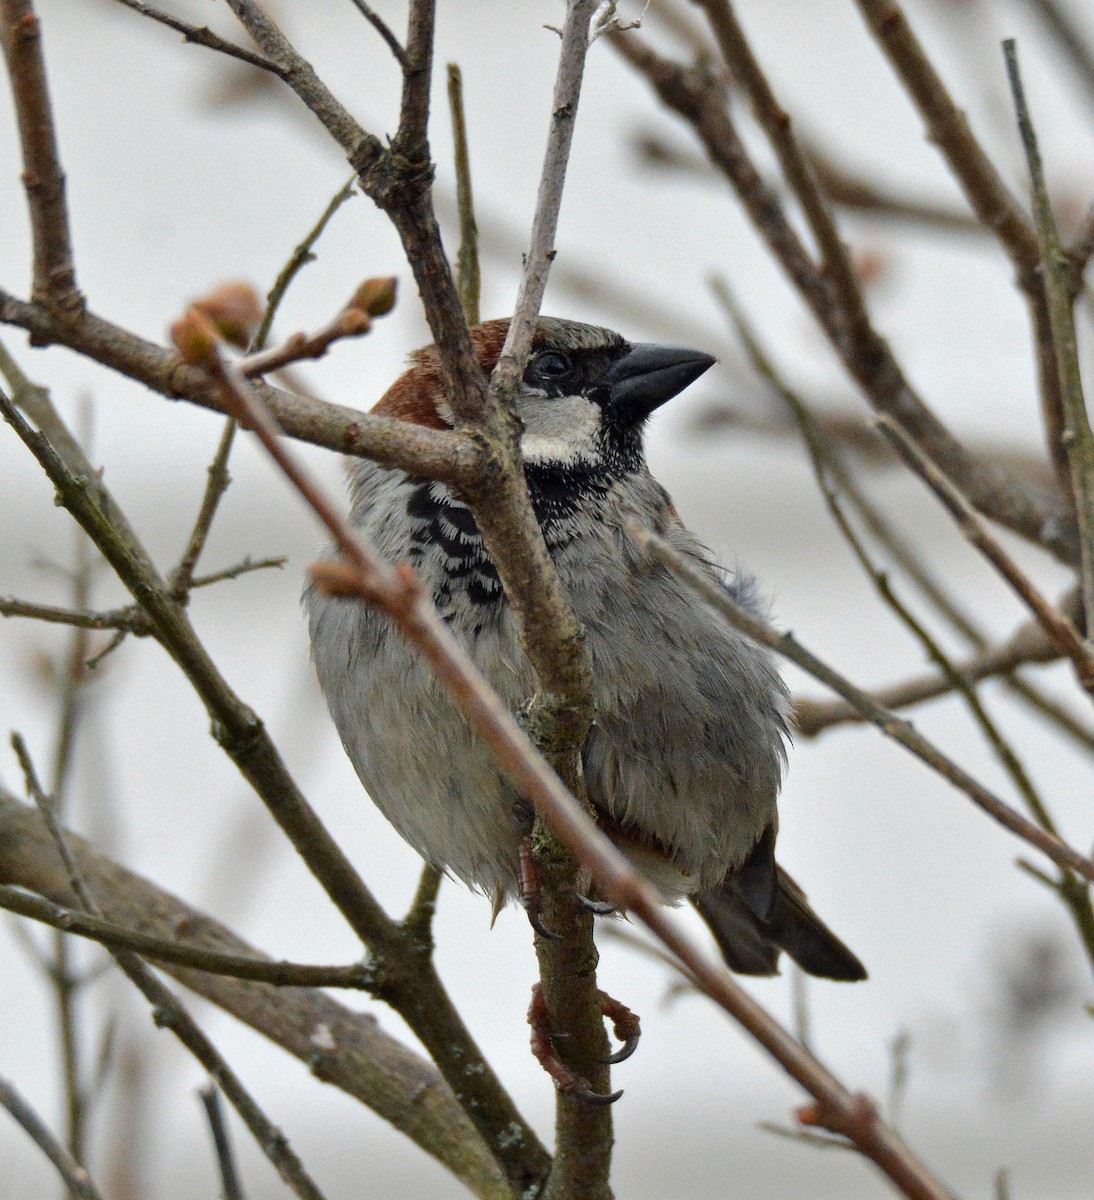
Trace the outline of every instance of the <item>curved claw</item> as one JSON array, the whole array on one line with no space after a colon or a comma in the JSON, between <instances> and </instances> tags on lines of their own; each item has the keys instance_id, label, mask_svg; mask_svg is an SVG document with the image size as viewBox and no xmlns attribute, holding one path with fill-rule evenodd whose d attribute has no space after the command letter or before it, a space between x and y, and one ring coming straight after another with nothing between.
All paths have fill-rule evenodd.
<instances>
[{"instance_id":1,"label":"curved claw","mask_svg":"<svg viewBox=\"0 0 1094 1200\"><path fill-rule=\"evenodd\" d=\"M593 1106L606 1106L614 1103L624 1094L622 1089L606 1094L594 1092L586 1087L579 1087L568 1093L573 1100Z\"/></svg>"},{"instance_id":2,"label":"curved claw","mask_svg":"<svg viewBox=\"0 0 1094 1200\"><path fill-rule=\"evenodd\" d=\"M607 901L600 901L594 900L580 893L576 893L578 900L583 907L595 915L606 916L615 914L618 911L616 905Z\"/></svg>"},{"instance_id":3,"label":"curved claw","mask_svg":"<svg viewBox=\"0 0 1094 1200\"><path fill-rule=\"evenodd\" d=\"M526 912L529 923L537 935L548 941L556 942L564 940L562 936L548 929L543 924L539 912L526 905Z\"/></svg>"},{"instance_id":4,"label":"curved claw","mask_svg":"<svg viewBox=\"0 0 1094 1200\"><path fill-rule=\"evenodd\" d=\"M611 1021L616 1038L622 1043L620 1049L600 1061L613 1065L623 1062L631 1056L637 1048L641 1034L640 1021L639 1016L601 989L599 996L602 1013Z\"/></svg>"},{"instance_id":5,"label":"curved claw","mask_svg":"<svg viewBox=\"0 0 1094 1200\"><path fill-rule=\"evenodd\" d=\"M599 1060L608 1065L616 1065L625 1061L632 1056L638 1046L640 1039L640 1033L636 1033L625 1039L619 1050Z\"/></svg>"}]
</instances>

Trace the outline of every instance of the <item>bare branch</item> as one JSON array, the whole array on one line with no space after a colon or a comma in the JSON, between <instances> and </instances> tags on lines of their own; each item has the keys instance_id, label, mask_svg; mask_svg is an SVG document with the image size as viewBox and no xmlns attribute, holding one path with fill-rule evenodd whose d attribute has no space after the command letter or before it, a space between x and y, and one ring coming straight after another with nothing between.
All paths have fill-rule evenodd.
<instances>
[{"instance_id":1,"label":"bare branch","mask_svg":"<svg viewBox=\"0 0 1094 1200\"><path fill-rule=\"evenodd\" d=\"M1038 144L1021 81L1015 41L1006 40L1003 46L1020 132L1028 163L1052 346L1057 372L1063 419L1061 441L1067 463L1080 536L1080 586L1087 629L1094 620L1094 438L1086 408L1079 365L1067 258L1063 254L1047 191Z\"/></svg>"},{"instance_id":2,"label":"bare branch","mask_svg":"<svg viewBox=\"0 0 1094 1200\"><path fill-rule=\"evenodd\" d=\"M67 1152L32 1108L6 1079L0 1078L0 1104L23 1129L55 1167L71 1196L84 1200L102 1200L86 1169Z\"/></svg>"},{"instance_id":3,"label":"bare branch","mask_svg":"<svg viewBox=\"0 0 1094 1200\"><path fill-rule=\"evenodd\" d=\"M1075 627L1045 598L1009 555L963 496L924 455L904 431L886 418L880 418L879 427L892 443L908 466L927 483L957 522L964 536L982 552L1031 611L1057 649L1074 664L1080 684L1094 696L1094 656Z\"/></svg>"},{"instance_id":4,"label":"bare branch","mask_svg":"<svg viewBox=\"0 0 1094 1200\"><path fill-rule=\"evenodd\" d=\"M401 68L405 71L407 67L407 57L406 53L391 30L373 8L363 0L350 0L358 10L373 27L388 46Z\"/></svg>"},{"instance_id":5,"label":"bare branch","mask_svg":"<svg viewBox=\"0 0 1094 1200\"><path fill-rule=\"evenodd\" d=\"M261 383L259 393L287 435L346 454L370 457L383 465L400 467L413 474L455 483L479 475L481 455L471 440L457 433L429 429L304 397ZM224 403L204 373L184 365L177 355L87 312L76 326L56 320L41 305L24 303L0 291L0 321L26 328L37 345L60 344L142 383L165 397L181 399L224 414Z\"/></svg>"},{"instance_id":6,"label":"bare branch","mask_svg":"<svg viewBox=\"0 0 1094 1200\"><path fill-rule=\"evenodd\" d=\"M476 1196L497 1200L512 1200L513 1193L484 1143L433 1065L384 1031L373 1017L348 1009L321 992L289 989L197 971L180 965L163 964L163 970L308 1065L314 1075L367 1105L463 1180ZM224 926L101 855L70 832L65 840L110 923L162 940L176 939L183 930L188 941L215 953L255 961L263 957ZM71 905L73 892L41 817L0 788L0 881L38 893L61 905Z\"/></svg>"},{"instance_id":7,"label":"bare branch","mask_svg":"<svg viewBox=\"0 0 1094 1200\"><path fill-rule=\"evenodd\" d=\"M224 425L219 443L207 471L207 482L197 516L181 558L168 578L174 597L183 601L194 585L193 578L197 563L204 548L221 500L232 482L228 469L228 461L235 438L236 424L229 418Z\"/></svg>"},{"instance_id":8,"label":"bare branch","mask_svg":"<svg viewBox=\"0 0 1094 1200\"><path fill-rule=\"evenodd\" d=\"M471 327L480 322L480 298L481 286L478 244L478 233L475 217L466 122L463 100L462 76L458 65L450 62L447 66L448 96L453 133L457 204L460 232L460 242L456 266L456 284L465 318Z\"/></svg>"},{"instance_id":9,"label":"bare branch","mask_svg":"<svg viewBox=\"0 0 1094 1200\"><path fill-rule=\"evenodd\" d=\"M282 78L283 73L277 64L247 48L240 47L214 33L205 26L197 26L179 19L139 0L116 0L121 4L135 12L182 34L184 41L212 49L247 64L271 73Z\"/></svg>"},{"instance_id":10,"label":"bare branch","mask_svg":"<svg viewBox=\"0 0 1094 1200\"><path fill-rule=\"evenodd\" d=\"M215 1086L211 1084L198 1091L208 1119L221 1176L222 1196L224 1200L244 1200L227 1128L219 1102L219 1094Z\"/></svg>"},{"instance_id":11,"label":"bare branch","mask_svg":"<svg viewBox=\"0 0 1094 1200\"><path fill-rule=\"evenodd\" d=\"M315 258L314 247L337 211L353 194L356 177L352 176L332 198L315 224L293 251L278 275L266 298L266 307L261 321L249 348L252 353L263 350L267 343L272 323L287 291L302 269Z\"/></svg>"},{"instance_id":12,"label":"bare branch","mask_svg":"<svg viewBox=\"0 0 1094 1200\"><path fill-rule=\"evenodd\" d=\"M3 45L14 95L16 114L21 138L24 169L23 180L27 194L34 245L33 298L64 319L76 319L84 309L84 299L77 286L65 193L65 178L60 162L42 51L40 27L30 0L1 0L0 5Z\"/></svg>"},{"instance_id":13,"label":"bare branch","mask_svg":"<svg viewBox=\"0 0 1094 1200\"><path fill-rule=\"evenodd\" d=\"M130 950L144 958L238 979L255 980L279 987L329 987L368 990L371 985L371 973L367 965L360 963L343 966L322 966L222 954L199 946L148 935L137 930L124 928L90 914L62 906L17 888L0 885L0 908L29 918L63 932L92 940L108 948Z\"/></svg>"},{"instance_id":14,"label":"bare branch","mask_svg":"<svg viewBox=\"0 0 1094 1200\"><path fill-rule=\"evenodd\" d=\"M552 116L537 197L536 209L513 317L491 384L493 395L507 398L520 381L530 350L535 321L541 305L555 251L554 243L589 42L590 24L598 0L569 0L562 32L562 44L552 106Z\"/></svg>"}]
</instances>

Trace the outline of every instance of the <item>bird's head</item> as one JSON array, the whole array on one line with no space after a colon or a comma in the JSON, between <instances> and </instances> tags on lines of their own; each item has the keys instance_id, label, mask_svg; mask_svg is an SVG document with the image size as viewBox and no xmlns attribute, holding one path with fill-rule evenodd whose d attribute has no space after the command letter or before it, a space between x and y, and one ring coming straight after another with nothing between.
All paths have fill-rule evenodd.
<instances>
[{"instance_id":1,"label":"bird's head","mask_svg":"<svg viewBox=\"0 0 1094 1200\"><path fill-rule=\"evenodd\" d=\"M571 470L632 469L642 462L642 428L652 412L703 374L717 360L700 351L647 343L632 344L613 331L596 326L549 317L539 317L517 401L517 413L522 423L522 449L527 466ZM389 390L373 411L433 428L450 428L454 420L444 393L437 349L432 345L412 355L413 365ZM508 319L489 321L470 330L479 365L488 375L497 363L509 327Z\"/></svg>"}]
</instances>

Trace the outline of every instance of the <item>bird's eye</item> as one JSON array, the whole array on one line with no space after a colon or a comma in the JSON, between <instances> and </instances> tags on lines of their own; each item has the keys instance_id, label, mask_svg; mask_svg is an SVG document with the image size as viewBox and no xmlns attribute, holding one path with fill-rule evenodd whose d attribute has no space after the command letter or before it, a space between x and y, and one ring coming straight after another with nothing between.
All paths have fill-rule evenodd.
<instances>
[{"instance_id":1,"label":"bird's eye","mask_svg":"<svg viewBox=\"0 0 1094 1200\"><path fill-rule=\"evenodd\" d=\"M571 368L570 360L565 354L553 351L546 351L537 356L535 363L536 369L539 374L548 378L559 378L567 374Z\"/></svg>"}]
</instances>

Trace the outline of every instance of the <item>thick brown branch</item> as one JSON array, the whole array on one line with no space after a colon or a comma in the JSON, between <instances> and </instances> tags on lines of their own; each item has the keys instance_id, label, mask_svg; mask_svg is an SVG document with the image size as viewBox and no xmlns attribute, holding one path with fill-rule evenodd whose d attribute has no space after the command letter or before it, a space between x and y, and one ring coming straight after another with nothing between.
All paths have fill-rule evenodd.
<instances>
[{"instance_id":1,"label":"thick brown branch","mask_svg":"<svg viewBox=\"0 0 1094 1200\"><path fill-rule=\"evenodd\" d=\"M257 384L258 392L287 435L343 453L368 457L387 466L397 466L412 473L456 483L479 474L480 455L473 442L457 434L423 428L304 397L264 384ZM63 322L50 315L42 305L19 301L0 290L0 321L27 329L35 345L61 344L130 378L171 399L180 399L225 414L225 406L205 374L183 364L178 355L87 312L76 322Z\"/></svg>"},{"instance_id":2,"label":"thick brown branch","mask_svg":"<svg viewBox=\"0 0 1094 1200\"><path fill-rule=\"evenodd\" d=\"M40 28L30 0L0 0L0 22L21 140L24 169L23 180L27 192L34 246L33 297L64 318L72 318L82 312L85 302L77 287L65 193L65 177L61 168L42 53Z\"/></svg>"}]
</instances>

